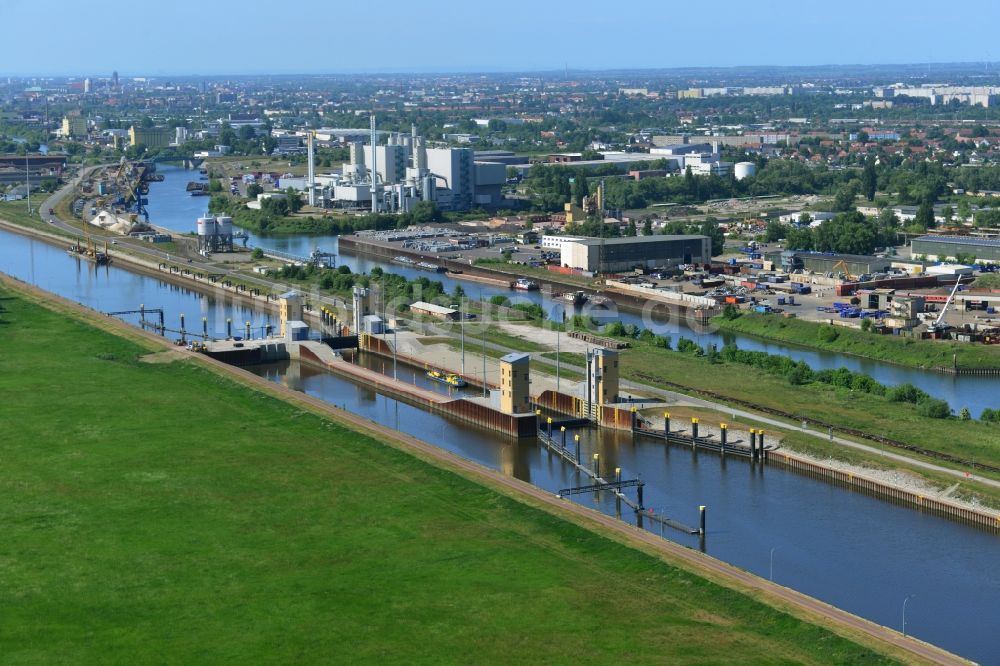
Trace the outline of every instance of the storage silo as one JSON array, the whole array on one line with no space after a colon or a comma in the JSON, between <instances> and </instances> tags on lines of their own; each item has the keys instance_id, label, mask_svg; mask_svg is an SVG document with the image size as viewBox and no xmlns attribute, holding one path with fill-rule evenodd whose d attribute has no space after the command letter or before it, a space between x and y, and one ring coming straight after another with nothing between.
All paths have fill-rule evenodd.
<instances>
[{"instance_id":1,"label":"storage silo","mask_svg":"<svg viewBox=\"0 0 1000 666\"><path fill-rule=\"evenodd\" d=\"M756 173L756 164L752 162L740 162L734 165L734 173L736 180L742 180L745 178L754 176Z\"/></svg>"},{"instance_id":2,"label":"storage silo","mask_svg":"<svg viewBox=\"0 0 1000 666\"><path fill-rule=\"evenodd\" d=\"M210 249L216 232L216 228L215 219L211 217L202 217L197 219L197 227L198 247L200 251Z\"/></svg>"},{"instance_id":3,"label":"storage silo","mask_svg":"<svg viewBox=\"0 0 1000 666\"><path fill-rule=\"evenodd\" d=\"M228 251L232 251L233 226L231 217L227 216L220 216L216 218L216 239L214 245L217 250Z\"/></svg>"}]
</instances>

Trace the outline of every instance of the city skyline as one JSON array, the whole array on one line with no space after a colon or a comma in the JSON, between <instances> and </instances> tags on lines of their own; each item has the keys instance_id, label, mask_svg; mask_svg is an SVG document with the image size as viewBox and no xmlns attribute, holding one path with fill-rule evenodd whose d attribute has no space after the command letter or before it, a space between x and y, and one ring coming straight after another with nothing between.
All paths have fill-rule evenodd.
<instances>
[{"instance_id":1,"label":"city skyline","mask_svg":"<svg viewBox=\"0 0 1000 666\"><path fill-rule=\"evenodd\" d=\"M265 3L247 3L236 13L228 6L181 0L159 21L148 15L133 17L134 6L119 0L107 0L86 5L66 4L52 22L53 12L19 0L5 6L7 24L35 27L10 33L0 47L0 74L7 76L85 76L117 70L125 76L352 74L649 70L699 67L861 65L991 62L989 45L969 37L970 16L980 25L1000 18L1000 7L982 0L964 3L962 12L942 13L937 3L891 0L875 5L852 0L839 4L835 17L817 7L804 7L789 0L772 0L753 7L726 2L730 10L705 14L699 6L668 6L648 0L631 3L627 13L609 14L606 6L579 2L531 3L517 0L495 8L447 0L430 8L391 0L376 6L330 5L307 0L294 15L276 15ZM118 46L136 40L129 48L94 48L103 30ZM38 49L41 36L56 48Z\"/></svg>"}]
</instances>

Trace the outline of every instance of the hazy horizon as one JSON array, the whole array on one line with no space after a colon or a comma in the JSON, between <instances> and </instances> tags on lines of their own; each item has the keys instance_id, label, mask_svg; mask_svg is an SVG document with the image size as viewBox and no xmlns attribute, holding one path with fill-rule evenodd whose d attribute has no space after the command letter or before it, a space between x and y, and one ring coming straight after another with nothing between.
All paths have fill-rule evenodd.
<instances>
[{"instance_id":1,"label":"hazy horizon","mask_svg":"<svg viewBox=\"0 0 1000 666\"><path fill-rule=\"evenodd\" d=\"M636 0L613 15L604 4L562 0L542 4L511 0L505 4L487 5L447 0L424 6L390 0L373 7L302 0L294 14L279 15L269 3L249 1L238 6L180 0L155 13L144 9L151 6L112 0L68 4L59 8L16 0L4 4L7 26L28 26L7 35L0 45L0 75L21 77L102 76L117 70L121 76L270 76L517 73L640 71L750 67L828 67L983 64L991 61L988 43L969 37L975 26L988 25L1000 18L1000 5L982 0L970 0L958 11L943 12L939 2L892 0L876 3L846 0L835 7L815 7L788 0L765 0L750 9L745 3L729 2L707 14L692 6L669 6L655 0Z\"/></svg>"}]
</instances>

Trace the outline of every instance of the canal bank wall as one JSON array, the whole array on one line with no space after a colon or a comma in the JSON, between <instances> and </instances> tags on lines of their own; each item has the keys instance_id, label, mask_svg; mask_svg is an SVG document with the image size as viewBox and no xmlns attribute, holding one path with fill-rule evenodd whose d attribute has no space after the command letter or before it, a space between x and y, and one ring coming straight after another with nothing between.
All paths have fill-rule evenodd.
<instances>
[{"instance_id":1,"label":"canal bank wall","mask_svg":"<svg viewBox=\"0 0 1000 666\"><path fill-rule=\"evenodd\" d=\"M884 482L859 473L835 468L818 461L798 455L793 452L783 450L771 452L766 459L766 464L781 467L885 500L905 505L977 527L1000 535L1000 513L987 510L970 507Z\"/></svg>"},{"instance_id":2,"label":"canal bank wall","mask_svg":"<svg viewBox=\"0 0 1000 666\"><path fill-rule=\"evenodd\" d=\"M538 435L538 419L534 413L522 414L510 414L497 409L491 404L486 404L485 399L454 398L438 394L386 376L379 372L345 362L329 366L333 372L349 372L353 378L364 384L372 384L383 387L393 395L418 407L449 416L516 438L532 438ZM395 353L388 342L374 335L360 334L359 339L359 349L386 358L393 358L416 367L427 367L425 362L406 354ZM495 389L498 385L485 381L487 389ZM472 378L458 373L454 373L473 384ZM479 379L474 381L481 387L485 379Z\"/></svg>"}]
</instances>

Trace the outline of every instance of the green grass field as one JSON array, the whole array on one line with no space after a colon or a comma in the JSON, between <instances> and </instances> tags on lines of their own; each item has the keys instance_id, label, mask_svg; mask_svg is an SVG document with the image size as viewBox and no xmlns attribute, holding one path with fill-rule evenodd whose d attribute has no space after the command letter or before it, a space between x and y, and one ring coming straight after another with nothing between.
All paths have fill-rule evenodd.
<instances>
[{"instance_id":1,"label":"green grass field","mask_svg":"<svg viewBox=\"0 0 1000 666\"><path fill-rule=\"evenodd\" d=\"M828 422L899 440L929 449L1000 466L1000 428L995 424L954 419L935 419L918 415L914 406L890 401L884 397L842 389L819 383L793 386L785 379L748 366L709 362L706 358L657 348L640 340L633 341L633 348L621 353L622 378L671 389L667 382L713 392L797 415L801 418ZM584 362L582 355L567 356L566 362L579 365ZM951 405L956 412L963 406Z\"/></svg>"},{"instance_id":2,"label":"green grass field","mask_svg":"<svg viewBox=\"0 0 1000 666\"><path fill-rule=\"evenodd\" d=\"M37 213L28 214L27 209L27 204L24 200L8 202L0 201L0 219L5 220L11 223L31 228L43 230L55 234L63 234L60 230L47 223L43 222ZM40 194L38 199L33 195L33 207L37 209L41 202L48 195Z\"/></svg>"},{"instance_id":3,"label":"green grass field","mask_svg":"<svg viewBox=\"0 0 1000 666\"><path fill-rule=\"evenodd\" d=\"M233 382L189 361L152 363L137 360L151 349L35 304L0 288L0 526L0 663L438 663L610 662L731 663L759 662L880 663L886 659L841 637L387 446L374 439Z\"/></svg>"},{"instance_id":4,"label":"green grass field","mask_svg":"<svg viewBox=\"0 0 1000 666\"><path fill-rule=\"evenodd\" d=\"M1000 350L994 346L974 343L922 340L886 335L839 327L830 330L828 325L775 315L746 313L733 320L718 317L712 320L724 331L737 332L832 352L845 353L916 368L952 368L954 363L960 368L1000 368ZM832 340L821 337L822 329L827 330Z\"/></svg>"}]
</instances>

